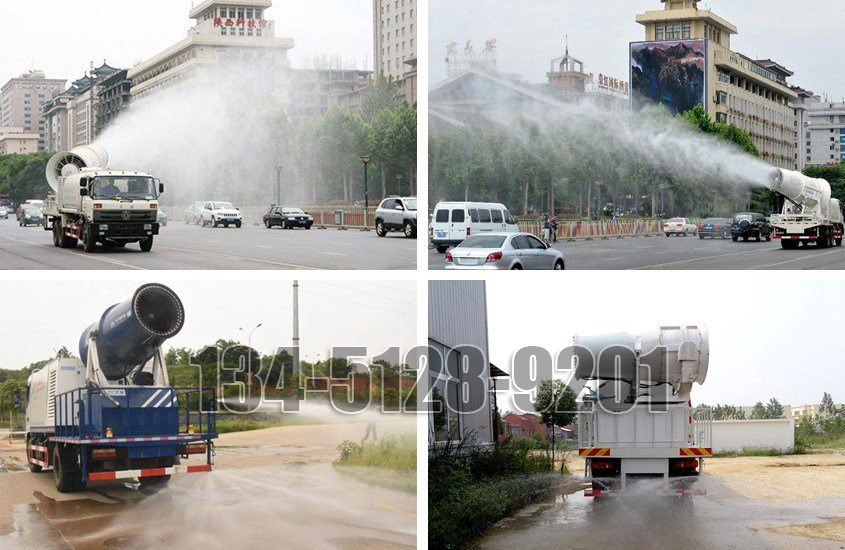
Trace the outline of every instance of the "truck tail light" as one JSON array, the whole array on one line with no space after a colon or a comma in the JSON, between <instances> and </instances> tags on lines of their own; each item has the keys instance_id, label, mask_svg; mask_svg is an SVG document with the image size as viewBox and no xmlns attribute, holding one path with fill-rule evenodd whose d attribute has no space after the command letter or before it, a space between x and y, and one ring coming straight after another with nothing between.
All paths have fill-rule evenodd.
<instances>
[{"instance_id":1,"label":"truck tail light","mask_svg":"<svg viewBox=\"0 0 845 550\"><path fill-rule=\"evenodd\" d=\"M448 263L452 263L453 259L451 252L447 251L445 257L445 261Z\"/></svg>"},{"instance_id":2,"label":"truck tail light","mask_svg":"<svg viewBox=\"0 0 845 550\"><path fill-rule=\"evenodd\" d=\"M503 255L502 251L495 251L497 252L493 252L488 255L486 261L491 263L500 261L502 259Z\"/></svg>"},{"instance_id":3,"label":"truck tail light","mask_svg":"<svg viewBox=\"0 0 845 550\"><path fill-rule=\"evenodd\" d=\"M610 470L614 469L615 465L614 461L604 460L592 460L591 464L592 470Z\"/></svg>"},{"instance_id":4,"label":"truck tail light","mask_svg":"<svg viewBox=\"0 0 845 550\"><path fill-rule=\"evenodd\" d=\"M111 437L113 436L113 433L111 428L110 427L106 427L106 437L110 438Z\"/></svg>"},{"instance_id":5,"label":"truck tail light","mask_svg":"<svg viewBox=\"0 0 845 550\"><path fill-rule=\"evenodd\" d=\"M92 449L92 458L96 459L117 458L117 449L113 448L107 449Z\"/></svg>"},{"instance_id":6,"label":"truck tail light","mask_svg":"<svg viewBox=\"0 0 845 550\"><path fill-rule=\"evenodd\" d=\"M696 469L698 465L698 460L694 458L681 458L677 459L674 459L674 465L676 469Z\"/></svg>"},{"instance_id":7,"label":"truck tail light","mask_svg":"<svg viewBox=\"0 0 845 550\"><path fill-rule=\"evenodd\" d=\"M196 443L194 444L188 444L186 447L186 454L198 454L206 452L206 443Z\"/></svg>"}]
</instances>

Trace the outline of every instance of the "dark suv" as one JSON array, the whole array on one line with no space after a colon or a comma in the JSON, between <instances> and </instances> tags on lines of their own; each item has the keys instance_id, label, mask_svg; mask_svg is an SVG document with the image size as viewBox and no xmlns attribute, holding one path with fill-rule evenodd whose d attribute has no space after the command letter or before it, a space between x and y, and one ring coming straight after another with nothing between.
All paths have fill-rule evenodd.
<instances>
[{"instance_id":1,"label":"dark suv","mask_svg":"<svg viewBox=\"0 0 845 550\"><path fill-rule=\"evenodd\" d=\"M765 241L771 241L772 237L772 228L767 219L763 214L755 213L737 213L734 218L731 227L731 233L733 241L737 241L741 238L746 241L753 237L758 241L762 241L765 237Z\"/></svg>"}]
</instances>

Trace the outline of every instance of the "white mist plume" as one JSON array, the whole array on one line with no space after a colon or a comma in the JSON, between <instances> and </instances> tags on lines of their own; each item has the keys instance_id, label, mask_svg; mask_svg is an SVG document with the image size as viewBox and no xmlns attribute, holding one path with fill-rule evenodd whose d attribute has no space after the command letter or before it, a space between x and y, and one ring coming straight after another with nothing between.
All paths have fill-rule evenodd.
<instances>
[{"instance_id":1,"label":"white mist plume","mask_svg":"<svg viewBox=\"0 0 845 550\"><path fill-rule=\"evenodd\" d=\"M272 64L260 59L237 64L228 63L216 69L203 70L182 83L137 100L108 127L98 141L108 152L112 167L149 172L166 183L165 203L182 205L201 200L228 200L239 206L265 205L275 201L275 164L284 163L284 148L280 135L286 121L277 86L274 82Z\"/></svg>"}]
</instances>

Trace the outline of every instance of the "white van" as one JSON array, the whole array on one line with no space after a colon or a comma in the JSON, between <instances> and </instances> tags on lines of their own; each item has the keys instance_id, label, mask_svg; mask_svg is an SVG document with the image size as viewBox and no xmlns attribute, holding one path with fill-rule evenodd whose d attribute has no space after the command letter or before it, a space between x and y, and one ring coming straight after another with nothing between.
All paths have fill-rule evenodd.
<instances>
[{"instance_id":1,"label":"white van","mask_svg":"<svg viewBox=\"0 0 845 550\"><path fill-rule=\"evenodd\" d=\"M431 241L440 253L446 252L450 246L458 245L469 236L480 233L489 232L515 232L519 230L516 221L511 215L503 204L495 203L453 202L439 202L434 209L431 224Z\"/></svg>"}]
</instances>

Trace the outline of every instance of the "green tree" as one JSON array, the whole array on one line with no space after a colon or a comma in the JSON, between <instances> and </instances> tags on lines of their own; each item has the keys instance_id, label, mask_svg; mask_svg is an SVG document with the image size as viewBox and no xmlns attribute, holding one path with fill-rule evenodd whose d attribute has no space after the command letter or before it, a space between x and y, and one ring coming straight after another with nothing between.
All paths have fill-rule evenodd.
<instances>
[{"instance_id":1,"label":"green tree","mask_svg":"<svg viewBox=\"0 0 845 550\"><path fill-rule=\"evenodd\" d=\"M777 419L784 418L784 410L782 406L776 398L771 398L769 402L766 406L766 418L771 419Z\"/></svg>"},{"instance_id":2,"label":"green tree","mask_svg":"<svg viewBox=\"0 0 845 550\"><path fill-rule=\"evenodd\" d=\"M535 408L540 415L542 423L547 426L565 426L574 420L576 413L576 396L572 389L562 381L563 380L542 380L538 388L535 403Z\"/></svg>"},{"instance_id":3,"label":"green tree","mask_svg":"<svg viewBox=\"0 0 845 550\"><path fill-rule=\"evenodd\" d=\"M757 420L764 419L768 418L766 406L761 402L758 401L754 406L751 415L751 419Z\"/></svg>"}]
</instances>

